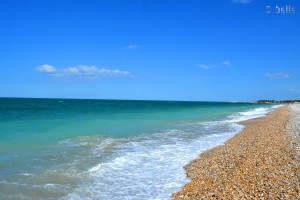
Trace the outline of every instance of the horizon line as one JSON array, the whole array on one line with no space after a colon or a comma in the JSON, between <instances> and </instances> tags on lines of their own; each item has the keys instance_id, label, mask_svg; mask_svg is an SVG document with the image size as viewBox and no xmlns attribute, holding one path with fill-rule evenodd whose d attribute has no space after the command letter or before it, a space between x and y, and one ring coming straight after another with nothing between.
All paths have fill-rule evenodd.
<instances>
[{"instance_id":1,"label":"horizon line","mask_svg":"<svg viewBox=\"0 0 300 200\"><path fill-rule=\"evenodd\" d=\"M114 98L116 99L110 98L85 98L59 97L18 97L20 96L16 97L11 96L9 97L5 96L7 97L0 97L1 100L1 98L4 99L56 99L75 100L105 100L124 101L153 101L178 102L203 102L222 103L255 103L259 100L253 101L233 101L229 100L225 101L219 100L179 100L161 99L120 99Z\"/></svg>"}]
</instances>

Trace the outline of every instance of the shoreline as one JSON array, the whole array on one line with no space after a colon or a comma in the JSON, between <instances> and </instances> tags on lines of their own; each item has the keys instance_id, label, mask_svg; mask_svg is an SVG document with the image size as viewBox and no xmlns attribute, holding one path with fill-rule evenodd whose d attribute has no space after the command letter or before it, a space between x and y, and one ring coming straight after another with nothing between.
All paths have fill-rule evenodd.
<instances>
[{"instance_id":1,"label":"shoreline","mask_svg":"<svg viewBox=\"0 0 300 200\"><path fill-rule=\"evenodd\" d=\"M285 106L279 108L263 117L247 120L239 123L245 126L243 130L227 141L222 145L203 152L197 159L190 161L190 163L184 167L186 171L186 176L191 180L179 191L172 194L172 199L273 199L299 199L300 195L300 191L299 182L300 178L299 155L299 150L300 138L296 136L299 131L300 126L295 118L298 115L293 112L294 108L290 106ZM294 138L298 138L297 142L291 142Z\"/></svg>"}]
</instances>

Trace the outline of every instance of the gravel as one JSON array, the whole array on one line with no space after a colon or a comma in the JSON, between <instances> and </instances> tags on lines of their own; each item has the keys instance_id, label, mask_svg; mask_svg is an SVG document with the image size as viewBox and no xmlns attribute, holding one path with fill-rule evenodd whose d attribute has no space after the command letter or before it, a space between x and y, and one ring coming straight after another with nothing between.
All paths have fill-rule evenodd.
<instances>
[{"instance_id":1,"label":"gravel","mask_svg":"<svg viewBox=\"0 0 300 200\"><path fill-rule=\"evenodd\" d=\"M216 147L201 154L199 158L192 161L185 167L187 176L191 181L184 186L179 192L173 193L172 198L175 199L195 200L206 199L277 199L300 200L300 176L299 153L299 147L300 107L297 105L283 106L265 117L242 122L246 127L243 131L227 141L224 145Z\"/></svg>"},{"instance_id":2,"label":"gravel","mask_svg":"<svg viewBox=\"0 0 300 200\"><path fill-rule=\"evenodd\" d=\"M300 161L300 104L292 104L288 106L291 114L290 120L287 126L287 128L289 135L291 143L291 147L294 148L296 148L298 152L298 161Z\"/></svg>"}]
</instances>

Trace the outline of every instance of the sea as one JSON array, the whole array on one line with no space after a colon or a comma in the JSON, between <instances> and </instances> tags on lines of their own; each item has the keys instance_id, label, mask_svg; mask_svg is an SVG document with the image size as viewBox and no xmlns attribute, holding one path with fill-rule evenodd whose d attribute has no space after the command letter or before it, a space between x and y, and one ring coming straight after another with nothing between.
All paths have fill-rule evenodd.
<instances>
[{"instance_id":1,"label":"sea","mask_svg":"<svg viewBox=\"0 0 300 200\"><path fill-rule=\"evenodd\" d=\"M151 200L170 199L173 192L180 190L188 181L183 167L198 156L204 151L222 144L245 128L237 122L264 116L280 106L253 103L219 102L155 101L71 99L0 98L0 199L26 200L41 199L66 199L135 200Z\"/></svg>"}]
</instances>

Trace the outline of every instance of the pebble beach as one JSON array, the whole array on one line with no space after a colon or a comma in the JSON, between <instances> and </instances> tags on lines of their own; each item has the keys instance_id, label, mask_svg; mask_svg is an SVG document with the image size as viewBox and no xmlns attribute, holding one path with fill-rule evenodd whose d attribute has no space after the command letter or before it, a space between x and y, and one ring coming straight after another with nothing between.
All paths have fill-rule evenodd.
<instances>
[{"instance_id":1,"label":"pebble beach","mask_svg":"<svg viewBox=\"0 0 300 200\"><path fill-rule=\"evenodd\" d=\"M206 199L300 199L300 123L300 105L298 104L284 106L264 117L241 122L245 129L222 145L202 153L199 158L192 160L189 164L185 166L186 174L190 181L179 191L172 194L172 199L191 199L195 200Z\"/></svg>"}]
</instances>

